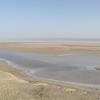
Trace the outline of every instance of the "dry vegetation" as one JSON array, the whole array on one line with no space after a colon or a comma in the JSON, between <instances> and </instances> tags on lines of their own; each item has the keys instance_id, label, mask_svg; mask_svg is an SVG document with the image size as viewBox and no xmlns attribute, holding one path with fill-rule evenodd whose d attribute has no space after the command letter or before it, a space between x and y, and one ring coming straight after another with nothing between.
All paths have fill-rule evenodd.
<instances>
[{"instance_id":1,"label":"dry vegetation","mask_svg":"<svg viewBox=\"0 0 100 100\"><path fill-rule=\"evenodd\" d=\"M16 73L18 72L11 68L10 67L6 62L2 61L0 63L0 100L99 100L99 97L100 93L97 91L93 90L89 91L91 90L86 90L79 87L79 88L74 86L57 85L52 83L40 81L31 81L25 80L14 75L18 75L16 74L12 74L12 71Z\"/></svg>"}]
</instances>

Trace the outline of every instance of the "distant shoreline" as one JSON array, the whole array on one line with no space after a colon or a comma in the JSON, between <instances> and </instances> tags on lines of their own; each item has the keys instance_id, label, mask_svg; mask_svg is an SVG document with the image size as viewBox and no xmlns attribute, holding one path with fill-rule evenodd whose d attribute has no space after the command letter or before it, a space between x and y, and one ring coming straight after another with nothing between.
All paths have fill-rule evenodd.
<instances>
[{"instance_id":1,"label":"distant shoreline","mask_svg":"<svg viewBox=\"0 0 100 100\"><path fill-rule=\"evenodd\" d=\"M76 41L68 42L68 41L66 42L62 41L64 42L58 41L35 41L33 42L0 42L0 49L4 49L18 51L31 52L36 53L40 53L55 54L61 54L72 53L76 53L95 54L99 55L100 53L100 43L94 42L74 42Z\"/></svg>"},{"instance_id":2,"label":"distant shoreline","mask_svg":"<svg viewBox=\"0 0 100 100\"><path fill-rule=\"evenodd\" d=\"M39 42L37 41L44 42L42 41L47 42L96 42L100 43L100 39L98 38L34 38L32 39L8 39L0 40L0 42L36 42L34 41Z\"/></svg>"}]
</instances>

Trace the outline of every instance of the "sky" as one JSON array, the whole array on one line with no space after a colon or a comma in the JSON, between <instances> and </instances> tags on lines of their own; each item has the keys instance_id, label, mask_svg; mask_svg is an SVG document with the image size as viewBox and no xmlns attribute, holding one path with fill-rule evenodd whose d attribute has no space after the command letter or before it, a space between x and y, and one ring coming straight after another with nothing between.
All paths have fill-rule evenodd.
<instances>
[{"instance_id":1,"label":"sky","mask_svg":"<svg viewBox=\"0 0 100 100\"><path fill-rule=\"evenodd\" d=\"M100 0L0 0L0 39L23 39L42 38L100 38Z\"/></svg>"}]
</instances>

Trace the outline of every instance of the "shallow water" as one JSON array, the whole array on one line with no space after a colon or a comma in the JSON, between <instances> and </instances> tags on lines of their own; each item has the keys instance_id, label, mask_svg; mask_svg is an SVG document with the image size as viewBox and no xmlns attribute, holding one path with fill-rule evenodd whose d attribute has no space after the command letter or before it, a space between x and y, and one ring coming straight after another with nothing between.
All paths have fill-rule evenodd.
<instances>
[{"instance_id":1,"label":"shallow water","mask_svg":"<svg viewBox=\"0 0 100 100\"><path fill-rule=\"evenodd\" d=\"M55 55L39 54L30 53L18 52L4 50L0 50L0 58L2 58L10 61L19 66L15 66L25 71L29 74L34 77L35 76L45 78L57 80L63 81L70 82L78 83L95 85L99 86L100 84L100 69L99 71L100 65L100 56L96 55L74 54Z\"/></svg>"}]
</instances>

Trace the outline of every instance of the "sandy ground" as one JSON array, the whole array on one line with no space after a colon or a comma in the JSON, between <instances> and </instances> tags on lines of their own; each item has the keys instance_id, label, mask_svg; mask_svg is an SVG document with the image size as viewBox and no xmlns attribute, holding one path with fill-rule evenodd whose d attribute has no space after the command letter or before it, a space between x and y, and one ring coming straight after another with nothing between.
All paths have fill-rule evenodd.
<instances>
[{"instance_id":1,"label":"sandy ground","mask_svg":"<svg viewBox=\"0 0 100 100\"><path fill-rule=\"evenodd\" d=\"M12 50L21 51L33 52L40 53L44 53L57 54L72 53L91 53L98 54L99 56L100 52L100 43L87 43L83 42L85 43L81 43L75 42L76 43L72 42L65 42L67 43L63 42L9 42L9 43L7 42L5 43L0 43L0 48Z\"/></svg>"},{"instance_id":2,"label":"sandy ground","mask_svg":"<svg viewBox=\"0 0 100 100\"><path fill-rule=\"evenodd\" d=\"M34 82L31 78L21 71L17 70L10 65L9 65L4 61L0 61L0 100L100 100L100 91L96 89L89 89L72 85L65 84L63 85L61 84L44 81L38 81L34 80ZM6 43L8 42L4 43L0 43L0 49L5 49L10 50L21 51L37 53L45 53L56 54L75 53L91 53L99 55L100 53L100 44L98 43L73 43L67 42L69 43L57 42L23 42L25 43L17 42Z\"/></svg>"},{"instance_id":3,"label":"sandy ground","mask_svg":"<svg viewBox=\"0 0 100 100\"><path fill-rule=\"evenodd\" d=\"M6 62L2 61L0 61L0 100L100 100L100 92L96 90L92 89L86 90L82 88L74 86L73 84L73 86L67 85L60 85L47 82L43 81L29 81L22 78L21 75L23 76L21 71L20 73L17 69L12 68L12 66L7 64Z\"/></svg>"}]
</instances>

